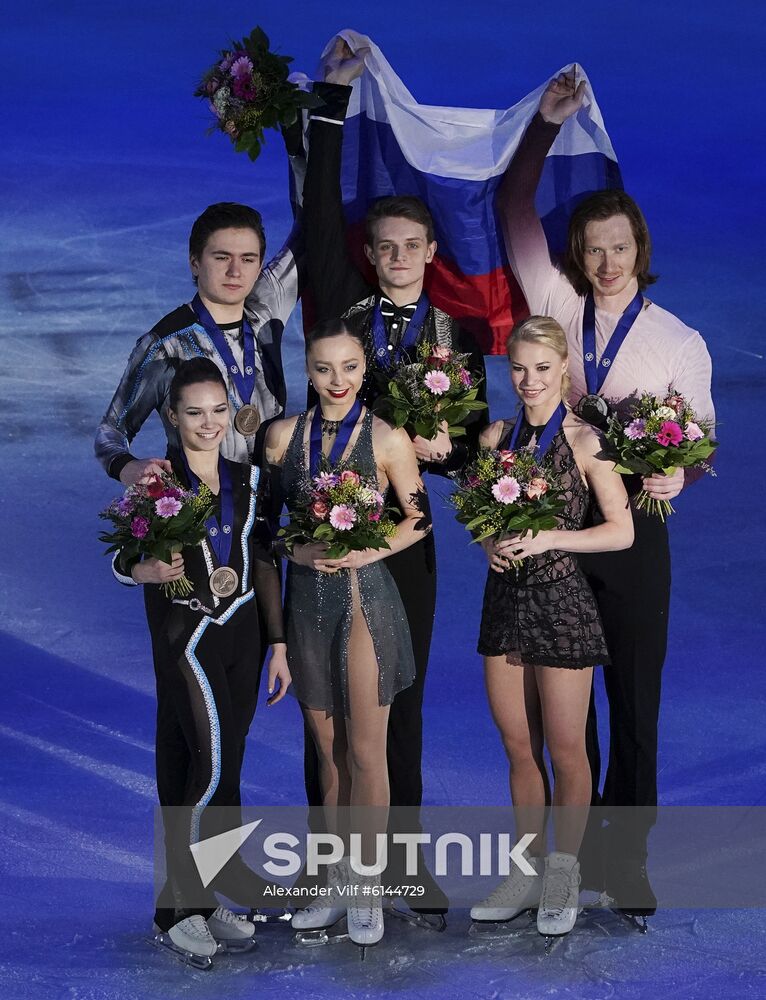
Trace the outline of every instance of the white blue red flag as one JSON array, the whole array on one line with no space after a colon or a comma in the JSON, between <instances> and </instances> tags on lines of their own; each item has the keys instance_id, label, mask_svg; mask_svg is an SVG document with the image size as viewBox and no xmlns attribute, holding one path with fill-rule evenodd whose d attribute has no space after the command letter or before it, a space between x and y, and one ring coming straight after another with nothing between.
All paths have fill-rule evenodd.
<instances>
[{"instance_id":1,"label":"white blue red flag","mask_svg":"<svg viewBox=\"0 0 766 1000\"><path fill-rule=\"evenodd\" d=\"M370 267L363 256L363 221L369 204L377 198L394 194L415 194L427 204L434 218L438 250L436 259L427 270L426 289L433 303L473 331L487 353L501 353L513 323L528 313L523 296L512 275L494 205L497 187L537 107L548 80L508 110L494 110L438 107L418 104L371 39L349 29L339 33L353 51L368 45L364 74L354 84L344 131L342 182L344 207L349 225L349 246L361 269ZM595 190L621 186L619 168L595 98L582 68L577 66L578 79L586 79L585 101L579 113L564 125L547 158L536 202L554 255L564 250L569 213L582 197ZM335 35L322 55L327 55L334 45Z\"/></svg>"}]
</instances>

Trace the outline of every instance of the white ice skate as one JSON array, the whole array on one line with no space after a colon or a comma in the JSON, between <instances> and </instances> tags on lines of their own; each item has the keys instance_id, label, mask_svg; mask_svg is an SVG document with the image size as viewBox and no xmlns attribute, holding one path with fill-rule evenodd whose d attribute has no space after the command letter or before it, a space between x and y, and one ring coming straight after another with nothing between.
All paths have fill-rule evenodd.
<instances>
[{"instance_id":1,"label":"white ice skate","mask_svg":"<svg viewBox=\"0 0 766 1000\"><path fill-rule=\"evenodd\" d=\"M255 925L243 914L236 913L223 906L219 906L207 920L209 930L216 942L227 952L245 952L251 950L255 944Z\"/></svg>"},{"instance_id":2,"label":"white ice skate","mask_svg":"<svg viewBox=\"0 0 766 1000\"><path fill-rule=\"evenodd\" d=\"M545 868L542 881L542 889L537 918L538 931L549 938L560 937L570 932L574 926L578 913L579 886L580 880L579 864L573 855L560 852L553 852L545 859Z\"/></svg>"},{"instance_id":3,"label":"white ice skate","mask_svg":"<svg viewBox=\"0 0 766 1000\"><path fill-rule=\"evenodd\" d=\"M299 910L293 915L291 923L293 929L298 932L295 939L297 943L306 946L326 944L329 940L346 939L348 935L329 936L326 931L347 915L349 896L340 896L338 889L348 887L350 880L347 860L344 859L329 868L327 884L330 891L328 895L319 897L307 907Z\"/></svg>"},{"instance_id":4,"label":"white ice skate","mask_svg":"<svg viewBox=\"0 0 766 1000\"><path fill-rule=\"evenodd\" d=\"M181 961L198 969L205 970L212 967L212 956L216 954L218 946L209 929L204 917L198 914L180 920L165 933L155 926L154 942L156 946L169 950Z\"/></svg>"},{"instance_id":5,"label":"white ice skate","mask_svg":"<svg viewBox=\"0 0 766 1000\"><path fill-rule=\"evenodd\" d=\"M348 910L348 934L351 941L362 947L362 960L364 960L366 947L377 944L382 938L384 933L383 900L379 876L368 876L353 874L353 886L354 890Z\"/></svg>"},{"instance_id":6,"label":"white ice skate","mask_svg":"<svg viewBox=\"0 0 766 1000\"><path fill-rule=\"evenodd\" d=\"M540 900L542 888L541 870L543 866L541 859L534 857L526 857L527 862L536 870L536 875L527 875L516 865L510 875L484 900L472 907L470 914L472 920L478 922L503 922L512 920L524 911L537 906Z\"/></svg>"}]
</instances>

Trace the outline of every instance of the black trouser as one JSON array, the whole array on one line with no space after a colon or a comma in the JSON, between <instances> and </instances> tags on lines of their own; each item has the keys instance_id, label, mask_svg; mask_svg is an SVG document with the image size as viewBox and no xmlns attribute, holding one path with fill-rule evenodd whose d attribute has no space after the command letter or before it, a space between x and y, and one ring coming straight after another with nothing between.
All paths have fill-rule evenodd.
<instances>
[{"instance_id":1,"label":"black trouser","mask_svg":"<svg viewBox=\"0 0 766 1000\"><path fill-rule=\"evenodd\" d=\"M580 561L597 600L604 628L611 664L604 668L604 680L609 703L610 733L609 759L601 802L605 808L627 806L649 807L630 814L635 854L639 856L645 852L647 835L653 824L657 799L657 748L662 669L666 652L671 574L667 527L659 518L634 510L635 539L631 548L623 551L581 555ZM600 766L595 707L592 698L588 721L587 743L596 789ZM619 824L620 814L618 809L614 814L614 822Z\"/></svg>"},{"instance_id":2,"label":"black trouser","mask_svg":"<svg viewBox=\"0 0 766 1000\"><path fill-rule=\"evenodd\" d=\"M169 611L146 605L153 646L157 691L156 773L160 806L174 808L166 815L165 836L168 880L158 899L155 921L165 931L181 916L200 911L206 917L217 904L213 895L202 890L189 848L196 815L199 819L198 835L201 840L222 832L221 823L237 826L235 810L240 804L240 775L246 738L255 710L261 665L257 610L253 600L239 609L223 627L210 622L193 650L187 656L187 644L203 617L177 604ZM236 856L215 881L214 888L227 893L227 881L233 881L233 871L244 867ZM196 898L209 900L209 908L184 906L182 900L191 890ZM231 807L225 816L204 810L206 805ZM260 880L249 888L254 895L259 891ZM238 876L237 885L245 893L248 889Z\"/></svg>"},{"instance_id":3,"label":"black trouser","mask_svg":"<svg viewBox=\"0 0 766 1000\"><path fill-rule=\"evenodd\" d=\"M422 799L422 706L436 603L436 568L433 536L429 534L425 539L400 552L387 557L385 562L399 590L409 625L412 640L416 672L413 684L396 695L390 709L387 743L387 755L391 806L420 806ZM322 800L316 750L310 734L306 729L304 764L307 800L310 805L320 805Z\"/></svg>"}]
</instances>

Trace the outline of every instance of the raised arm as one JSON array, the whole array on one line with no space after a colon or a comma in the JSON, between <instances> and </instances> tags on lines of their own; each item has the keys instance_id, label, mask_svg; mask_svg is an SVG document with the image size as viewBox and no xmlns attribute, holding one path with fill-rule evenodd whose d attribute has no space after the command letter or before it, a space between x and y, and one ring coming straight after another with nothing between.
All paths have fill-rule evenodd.
<instances>
[{"instance_id":1,"label":"raised arm","mask_svg":"<svg viewBox=\"0 0 766 1000\"><path fill-rule=\"evenodd\" d=\"M510 263L532 313L550 314L549 301L552 289L560 279L559 272L551 262L547 240L535 206L535 198L546 156L557 136L563 122L577 112L583 101L585 81L575 86L574 74L562 74L549 84L541 99L538 112L529 125L498 189L497 206Z\"/></svg>"},{"instance_id":2,"label":"raised arm","mask_svg":"<svg viewBox=\"0 0 766 1000\"><path fill-rule=\"evenodd\" d=\"M131 442L153 410L158 410L165 398L165 360L156 338L150 332L139 340L130 357L117 389L98 427L94 444L96 457L108 475L126 485L135 484L145 475L172 470L169 462L163 458L136 459L129 451Z\"/></svg>"},{"instance_id":3,"label":"raised arm","mask_svg":"<svg viewBox=\"0 0 766 1000\"><path fill-rule=\"evenodd\" d=\"M347 248L345 220L342 207L341 166L344 122L351 91L350 82L363 71L363 50L355 56L350 54L345 42L339 39L324 68L324 81L315 84L315 91L326 103L311 112L309 130L309 154L303 193L303 222L306 238L309 283L314 298L317 321L338 317L354 303L368 296L372 290L352 260Z\"/></svg>"}]
</instances>

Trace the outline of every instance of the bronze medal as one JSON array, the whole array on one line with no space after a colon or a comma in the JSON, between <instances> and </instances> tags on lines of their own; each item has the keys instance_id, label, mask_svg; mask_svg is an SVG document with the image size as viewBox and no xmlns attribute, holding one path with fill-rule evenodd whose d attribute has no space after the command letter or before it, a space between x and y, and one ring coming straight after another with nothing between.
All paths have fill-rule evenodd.
<instances>
[{"instance_id":1,"label":"bronze medal","mask_svg":"<svg viewBox=\"0 0 766 1000\"><path fill-rule=\"evenodd\" d=\"M234 423L236 430L244 436L250 436L256 433L261 423L261 418L257 407L250 404L245 404L237 412L235 416Z\"/></svg>"},{"instance_id":2,"label":"bronze medal","mask_svg":"<svg viewBox=\"0 0 766 1000\"><path fill-rule=\"evenodd\" d=\"M212 594L220 598L224 598L228 597L235 592L239 583L239 577L235 570L227 566L221 566L214 570L209 579L209 584Z\"/></svg>"}]
</instances>

